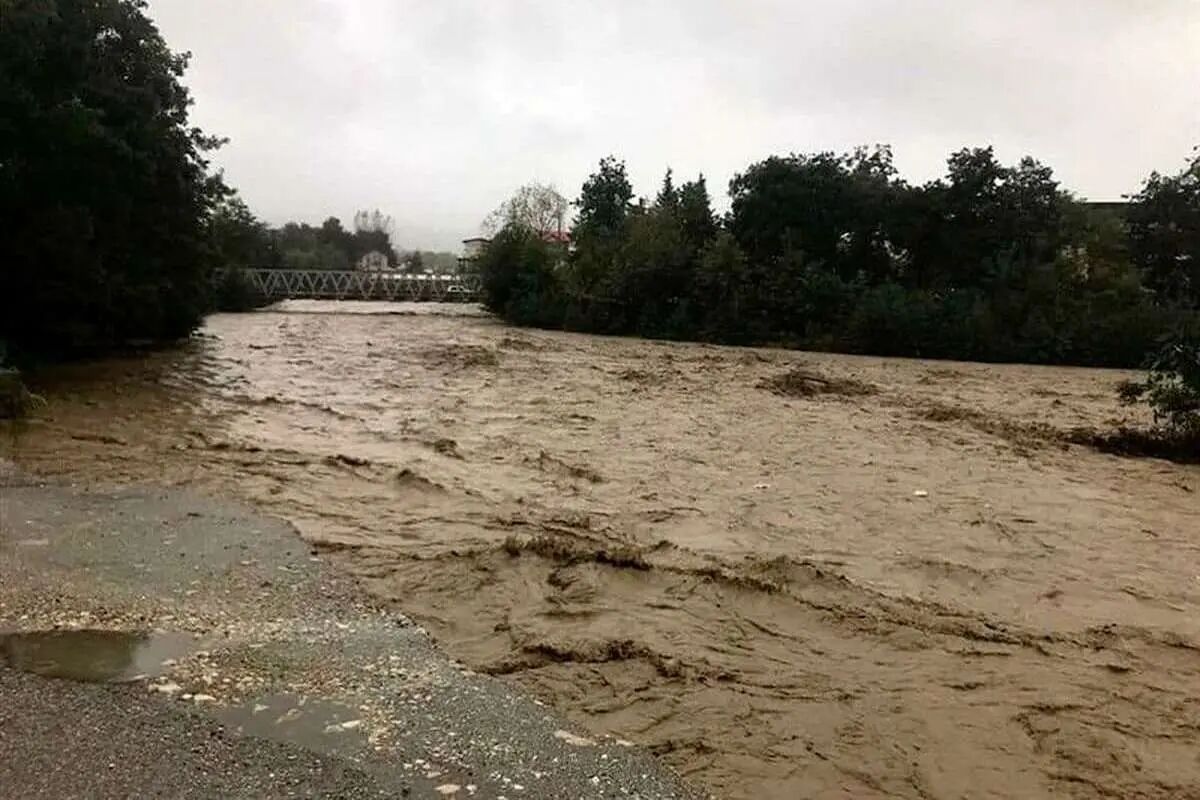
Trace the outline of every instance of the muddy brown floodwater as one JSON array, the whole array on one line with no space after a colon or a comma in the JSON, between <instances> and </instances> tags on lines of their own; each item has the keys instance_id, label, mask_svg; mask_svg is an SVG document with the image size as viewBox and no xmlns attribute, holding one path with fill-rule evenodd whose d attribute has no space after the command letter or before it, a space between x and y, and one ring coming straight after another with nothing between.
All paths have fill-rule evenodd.
<instances>
[{"instance_id":1,"label":"muddy brown floodwater","mask_svg":"<svg viewBox=\"0 0 1200 800\"><path fill-rule=\"evenodd\" d=\"M1061 431L1130 419L1113 395L1120 372L883 359L601 338L513 329L461 307L297 304L276 311L212 317L199 341L182 351L68 369L42 379L48 408L5 446L32 471L84 480L184 485L245 498L294 523L309 542L428 627L451 655L529 689L586 727L637 741L717 796L733 798L1200 797L1200 468L1111 456L1062 442Z\"/></svg>"}]
</instances>

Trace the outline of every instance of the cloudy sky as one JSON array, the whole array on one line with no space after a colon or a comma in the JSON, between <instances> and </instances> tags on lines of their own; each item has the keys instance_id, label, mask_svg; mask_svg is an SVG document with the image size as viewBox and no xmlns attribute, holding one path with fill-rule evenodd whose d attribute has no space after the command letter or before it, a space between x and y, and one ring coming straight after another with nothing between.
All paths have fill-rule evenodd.
<instances>
[{"instance_id":1,"label":"cloudy sky","mask_svg":"<svg viewBox=\"0 0 1200 800\"><path fill-rule=\"evenodd\" d=\"M994 144L1006 162L1028 153L1052 165L1065 186L1091 199L1113 199L1133 190L1151 169L1175 171L1200 141L1200 3L1196 0L594 0L151 0L150 10L172 47L194 53L187 81L195 94L194 122L231 140L216 160L258 214L275 224L292 218L316 222L331 214L349 220L357 208L379 207L396 218L398 246L454 249L507 194L531 178L555 184L570 198L603 154L624 157L640 194L651 194L668 164L681 177L704 171L720 205L731 175L768 154L850 148L859 143L890 142L902 174L914 182L939 176L948 152L966 145Z\"/></svg>"}]
</instances>

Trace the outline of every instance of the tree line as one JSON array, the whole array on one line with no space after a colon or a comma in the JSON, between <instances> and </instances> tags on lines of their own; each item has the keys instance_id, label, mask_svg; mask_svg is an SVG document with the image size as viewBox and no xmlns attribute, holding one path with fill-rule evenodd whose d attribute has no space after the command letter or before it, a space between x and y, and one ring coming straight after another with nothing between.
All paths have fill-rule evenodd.
<instances>
[{"instance_id":1,"label":"tree line","mask_svg":"<svg viewBox=\"0 0 1200 800\"><path fill-rule=\"evenodd\" d=\"M1168 333L1196 329L1200 305L1200 156L1175 175L1153 174L1127 204L1088 204L1062 189L1049 167L1029 157L1005 166L990 146L951 153L944 178L913 186L898 176L890 147L878 146L841 154L825 152L770 157L751 165L729 182L730 212L717 217L703 176L677 186L669 169L653 199L636 199L624 162L606 157L580 188L569 250L514 218L497 234L481 262L488 307L512 322L581 331L744 344L767 344L885 355L1106 366L1139 366Z\"/></svg>"},{"instance_id":2,"label":"tree line","mask_svg":"<svg viewBox=\"0 0 1200 800\"><path fill-rule=\"evenodd\" d=\"M457 267L457 255L443 251L403 250L393 245L394 219L378 210L356 212L351 229L347 229L339 218L331 216L318 226L305 223L289 222L275 229L259 220L239 197L232 195L222 199L208 220L209 259L215 268L233 268L353 270L367 254L379 253L386 259L388 267L399 271L451 271Z\"/></svg>"},{"instance_id":3,"label":"tree line","mask_svg":"<svg viewBox=\"0 0 1200 800\"><path fill-rule=\"evenodd\" d=\"M242 311L263 304L242 271L253 269L355 270L364 256L378 252L385 260L387 269L402 272L454 272L458 265L458 256L449 252L413 250L407 251L393 247L394 220L380 211L357 211L352 229L346 229L338 217L329 217L320 226L291 222L274 229L257 218L235 193L222 198L206 222L209 270L220 271L221 279L214 283L213 307L225 311Z\"/></svg>"}]
</instances>

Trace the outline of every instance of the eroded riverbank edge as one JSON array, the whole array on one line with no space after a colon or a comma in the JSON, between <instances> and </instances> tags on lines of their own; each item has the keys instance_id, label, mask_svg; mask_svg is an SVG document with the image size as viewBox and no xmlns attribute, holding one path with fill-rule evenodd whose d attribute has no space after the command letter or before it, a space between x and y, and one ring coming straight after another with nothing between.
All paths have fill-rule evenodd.
<instances>
[{"instance_id":1,"label":"eroded riverbank edge","mask_svg":"<svg viewBox=\"0 0 1200 800\"><path fill-rule=\"evenodd\" d=\"M386 796L473 797L698 797L646 754L622 741L593 739L512 688L468 670L441 654L421 628L369 599L353 581L314 556L290 525L239 505L178 490L75 487L38 481L6 467L0 478L0 631L71 630L167 631L193 636L195 645L164 663L159 676L120 684L78 683L0 670L0 785L25 787L25 797L123 797L132 794L205 797Z\"/></svg>"}]
</instances>

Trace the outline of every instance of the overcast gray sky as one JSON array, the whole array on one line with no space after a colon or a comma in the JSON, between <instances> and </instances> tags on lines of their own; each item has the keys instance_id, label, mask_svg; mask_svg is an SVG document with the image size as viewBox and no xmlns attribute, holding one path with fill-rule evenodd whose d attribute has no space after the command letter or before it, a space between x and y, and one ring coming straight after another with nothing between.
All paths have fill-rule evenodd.
<instances>
[{"instance_id":1,"label":"overcast gray sky","mask_svg":"<svg viewBox=\"0 0 1200 800\"><path fill-rule=\"evenodd\" d=\"M639 194L651 194L668 164L682 178L703 171L720 206L730 176L765 155L891 143L902 174L915 183L941 175L948 152L967 145L993 144L1006 162L1028 153L1050 164L1066 187L1092 199L1113 199L1136 188L1149 170L1175 171L1200 141L1200 3L1195 0L603 0L475 0L151 0L150 10L174 50L192 50L193 122L231 140L216 160L257 213L274 224L290 219L318 221L331 214L349 221L357 208L377 207L396 217L400 247L455 248L510 191L531 178L553 183L570 198L603 154L625 158Z\"/></svg>"}]
</instances>

